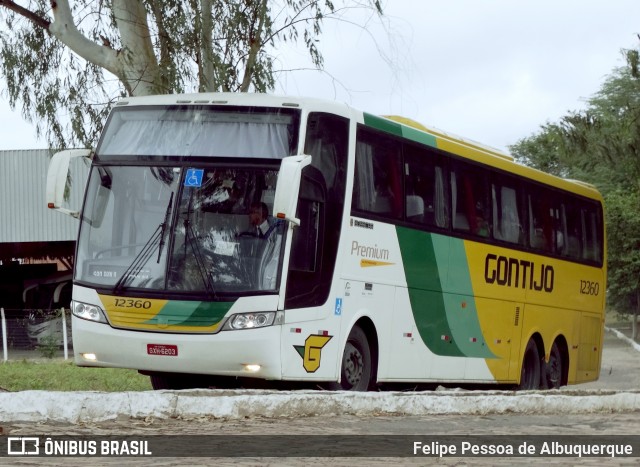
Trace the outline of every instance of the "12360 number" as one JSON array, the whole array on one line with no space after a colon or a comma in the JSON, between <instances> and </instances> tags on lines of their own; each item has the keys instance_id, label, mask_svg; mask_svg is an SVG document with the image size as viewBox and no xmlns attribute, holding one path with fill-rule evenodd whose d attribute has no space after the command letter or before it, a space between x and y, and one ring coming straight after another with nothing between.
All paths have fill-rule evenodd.
<instances>
[{"instance_id":1,"label":"12360 number","mask_svg":"<svg viewBox=\"0 0 640 467\"><path fill-rule=\"evenodd\" d=\"M599 296L599 290L600 286L599 282L592 281L580 280L580 294L586 295Z\"/></svg>"},{"instance_id":2,"label":"12360 number","mask_svg":"<svg viewBox=\"0 0 640 467\"><path fill-rule=\"evenodd\" d=\"M150 301L146 300L134 299L115 299L115 307L125 308L148 309L150 309L152 305Z\"/></svg>"}]
</instances>

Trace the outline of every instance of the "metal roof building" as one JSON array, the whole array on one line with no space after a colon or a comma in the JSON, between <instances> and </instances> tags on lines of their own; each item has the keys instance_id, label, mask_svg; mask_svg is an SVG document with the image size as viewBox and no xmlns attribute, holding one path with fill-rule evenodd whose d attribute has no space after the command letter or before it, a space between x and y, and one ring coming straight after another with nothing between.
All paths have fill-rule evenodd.
<instances>
[{"instance_id":1,"label":"metal roof building","mask_svg":"<svg viewBox=\"0 0 640 467\"><path fill-rule=\"evenodd\" d=\"M47 172L52 151L41 149L39 150L16 150L0 151L0 261L5 263L13 258L37 258L67 256L72 255L78 231L79 221L67 215L48 209L46 205L45 194ZM88 172L88 168L83 161L76 159L71 163L71 192L67 208L80 209Z\"/></svg>"}]
</instances>

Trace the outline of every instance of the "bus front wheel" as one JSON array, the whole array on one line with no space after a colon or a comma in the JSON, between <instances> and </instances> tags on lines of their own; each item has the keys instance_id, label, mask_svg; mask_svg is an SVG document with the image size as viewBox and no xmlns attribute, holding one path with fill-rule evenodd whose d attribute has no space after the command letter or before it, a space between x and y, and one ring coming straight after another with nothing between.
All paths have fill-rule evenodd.
<instances>
[{"instance_id":1,"label":"bus front wheel","mask_svg":"<svg viewBox=\"0 0 640 467\"><path fill-rule=\"evenodd\" d=\"M533 339L530 339L525 350L522 365L520 383L517 389L522 390L534 390L540 388L541 376L541 370L542 368L540 355L536 344Z\"/></svg>"},{"instance_id":2,"label":"bus front wheel","mask_svg":"<svg viewBox=\"0 0 640 467\"><path fill-rule=\"evenodd\" d=\"M367 391L371 385L372 373L372 368L371 353L367 337L363 330L357 326L352 329L347 341L344 351L341 366L341 381L337 388L338 389L354 391Z\"/></svg>"},{"instance_id":3,"label":"bus front wheel","mask_svg":"<svg viewBox=\"0 0 640 467\"><path fill-rule=\"evenodd\" d=\"M206 388L208 385L205 380L194 375L165 373L153 373L149 374L152 387L155 390L174 390L198 388Z\"/></svg>"},{"instance_id":4,"label":"bus front wheel","mask_svg":"<svg viewBox=\"0 0 640 467\"><path fill-rule=\"evenodd\" d=\"M175 389L175 381L171 378L157 374L150 375L150 380L153 390L160 390Z\"/></svg>"}]
</instances>

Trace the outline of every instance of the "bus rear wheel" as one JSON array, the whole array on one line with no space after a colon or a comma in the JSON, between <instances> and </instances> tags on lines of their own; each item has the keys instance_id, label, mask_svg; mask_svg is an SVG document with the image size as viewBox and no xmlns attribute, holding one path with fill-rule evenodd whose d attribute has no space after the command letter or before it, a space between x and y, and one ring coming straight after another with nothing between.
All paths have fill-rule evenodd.
<instances>
[{"instance_id":1,"label":"bus rear wheel","mask_svg":"<svg viewBox=\"0 0 640 467\"><path fill-rule=\"evenodd\" d=\"M560 348L555 341L551 349L549 357L549 361L546 367L546 378L547 388L552 389L556 389L560 387L563 382L564 364Z\"/></svg>"},{"instance_id":2,"label":"bus rear wheel","mask_svg":"<svg viewBox=\"0 0 640 467\"><path fill-rule=\"evenodd\" d=\"M372 373L372 367L371 354L367 337L363 330L356 325L352 330L347 340L341 364L341 381L337 389L356 391L367 391L371 385Z\"/></svg>"},{"instance_id":3,"label":"bus rear wheel","mask_svg":"<svg viewBox=\"0 0 640 467\"><path fill-rule=\"evenodd\" d=\"M526 347L524 354L522 365L520 383L517 388L520 390L534 390L540 388L541 378L541 360L537 345L531 338Z\"/></svg>"}]
</instances>

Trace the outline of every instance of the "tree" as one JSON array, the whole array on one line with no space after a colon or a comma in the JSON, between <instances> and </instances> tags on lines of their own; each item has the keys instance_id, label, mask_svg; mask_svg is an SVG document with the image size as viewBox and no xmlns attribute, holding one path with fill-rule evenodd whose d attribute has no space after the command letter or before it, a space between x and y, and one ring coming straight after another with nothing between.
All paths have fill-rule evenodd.
<instances>
[{"instance_id":1,"label":"tree","mask_svg":"<svg viewBox=\"0 0 640 467\"><path fill-rule=\"evenodd\" d=\"M517 160L525 164L562 176L584 180L597 186L605 198L608 241L608 302L621 312L634 314L634 324L640 310L640 84L638 52L626 51L628 66L613 71L596 94L588 100L587 108L582 111L569 113L557 123L548 123L542 126L539 133L523 140L510 147ZM634 337L638 334L634 325Z\"/></svg>"},{"instance_id":2,"label":"tree","mask_svg":"<svg viewBox=\"0 0 640 467\"><path fill-rule=\"evenodd\" d=\"M541 127L540 132L529 137L518 141L515 145L510 146L510 150L514 156L515 160L520 163L557 176L564 177L568 175L570 169L560 157L562 144L562 137L556 124L546 124Z\"/></svg>"},{"instance_id":3,"label":"tree","mask_svg":"<svg viewBox=\"0 0 640 467\"><path fill-rule=\"evenodd\" d=\"M381 0L343 0L338 8L329 0L102 0L98 2L91 0L29 0L24 7L13 0L0 0L0 16L6 25L0 35L0 72L5 80L9 102L13 109L21 103L23 117L35 122L38 136L44 131L50 146L60 148L77 143L89 147L95 144L111 104L120 97L129 96L203 91L268 91L274 87L274 57L267 52L278 43L303 41L313 66L322 69L323 59L318 46L323 20L341 18L349 8L369 9L373 14L382 15Z\"/></svg>"},{"instance_id":4,"label":"tree","mask_svg":"<svg viewBox=\"0 0 640 467\"><path fill-rule=\"evenodd\" d=\"M640 209L640 192L620 189L607 193L607 208L609 255L608 267L609 283L609 303L614 304L618 310L622 310L633 315L633 338L637 339L637 318L640 313Z\"/></svg>"}]
</instances>

